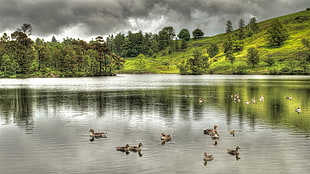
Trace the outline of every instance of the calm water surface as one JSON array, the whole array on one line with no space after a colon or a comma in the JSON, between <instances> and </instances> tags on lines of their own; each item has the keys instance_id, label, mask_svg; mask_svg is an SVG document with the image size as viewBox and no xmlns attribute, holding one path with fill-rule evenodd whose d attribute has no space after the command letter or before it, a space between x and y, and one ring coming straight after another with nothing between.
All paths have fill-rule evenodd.
<instances>
[{"instance_id":1,"label":"calm water surface","mask_svg":"<svg viewBox=\"0 0 310 174\"><path fill-rule=\"evenodd\" d=\"M221 76L213 75L191 76L169 75L119 75L115 77L82 78L22 79L0 79L0 171L5 174L30 173L34 174L51 173L171 173L290 173L310 173L310 76ZM143 142L143 149L140 154L131 152L127 154L115 150L115 146L136 145ZM218 125L220 137L217 144L207 135L203 135L203 129L212 128L214 124ZM90 128L100 131L107 131L108 138L95 139L91 142L88 132ZM226 153L226 148L233 148L238 145L240 149L239 159ZM172 140L164 144L159 140L162 132L172 134ZM203 160L203 152L214 155L214 160L205 164ZM237 104L230 96L238 93L241 101ZM256 104L245 105L245 101L256 97ZM235 137L229 134L230 129L236 131ZM295 110L298 106L302 107L299 115ZM258 102L261 95L266 99L262 102ZM199 103L200 96L204 98L205 102ZM285 99L292 95L292 100Z\"/></svg>"}]
</instances>

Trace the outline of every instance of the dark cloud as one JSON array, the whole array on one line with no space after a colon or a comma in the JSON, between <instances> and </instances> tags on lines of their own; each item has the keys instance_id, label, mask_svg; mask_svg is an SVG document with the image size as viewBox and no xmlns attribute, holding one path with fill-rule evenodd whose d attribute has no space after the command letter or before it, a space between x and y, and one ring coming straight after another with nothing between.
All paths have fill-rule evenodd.
<instances>
[{"instance_id":1,"label":"dark cloud","mask_svg":"<svg viewBox=\"0 0 310 174\"><path fill-rule=\"evenodd\" d=\"M156 32L166 26L173 26L177 33L181 28L186 28L191 31L197 28L201 28L208 35L225 32L225 24L228 19L235 23L241 18L247 21L250 17L255 16L259 21L303 10L310 5L309 0L297 0L293 1L289 0L8 0L0 0L1 4L0 9L0 32L15 30L24 23L30 23L33 27L33 34L42 37L53 35L60 35L67 30L77 34L75 37L82 37L78 35L82 33L84 37L89 37L99 35L106 35L119 32L135 31L140 30L148 32Z\"/></svg>"}]
</instances>

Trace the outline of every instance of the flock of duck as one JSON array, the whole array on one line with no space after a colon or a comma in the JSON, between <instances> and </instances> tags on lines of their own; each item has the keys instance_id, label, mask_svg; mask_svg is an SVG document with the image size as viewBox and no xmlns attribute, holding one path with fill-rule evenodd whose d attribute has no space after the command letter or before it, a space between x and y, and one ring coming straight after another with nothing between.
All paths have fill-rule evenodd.
<instances>
[{"instance_id":1,"label":"flock of duck","mask_svg":"<svg viewBox=\"0 0 310 174\"><path fill-rule=\"evenodd\" d=\"M143 156L142 155L141 153L143 144L139 142L138 146L131 146L128 144L127 144L124 146L119 146L115 147L116 151L119 151L124 152L128 155L130 151L139 153L139 156ZM203 133L207 135L211 136L212 139L215 140L215 144L213 145L217 145L217 139L218 141L220 137L217 129L218 125L214 125L213 129L207 129L203 130ZM105 132L95 132L94 129L90 129L89 131L91 139L92 142L94 139L95 138L107 138L107 133ZM162 142L161 144L164 145L164 144L172 139L172 136L169 134L161 133L160 136L160 138ZM227 153L236 156L236 157L237 160L241 158L238 157L240 147L236 145L236 149L227 149ZM213 155L208 155L207 152L204 152L204 157L203 159L205 163L204 164L206 165L208 161L212 161L214 159ZM235 131L233 130L229 133L233 136L235 136Z\"/></svg>"},{"instance_id":2,"label":"flock of duck","mask_svg":"<svg viewBox=\"0 0 310 174\"><path fill-rule=\"evenodd\" d=\"M143 155L141 153L143 144L141 143L140 143L136 146L131 146L128 144L124 145L126 146L121 146L115 147L117 151L126 152L124 153L129 154L130 151L139 153L139 157ZM213 129L207 129L203 130L203 133L210 136L212 140L216 140L215 141L214 145L217 145L217 141L219 140L220 136L217 129L218 125L214 125ZM105 132L96 132L92 129L89 130L89 131L91 139L89 140L93 141L95 137L96 138L107 138L107 133ZM239 161L239 149L241 148L237 145L235 149L227 149L227 153L237 157L235 158ZM163 145L172 139L172 136L169 134L161 133L160 138L162 142L162 146ZM206 165L208 161L212 161L215 157L212 155L208 155L207 152L204 152L204 157L203 159L205 163L204 164ZM233 100L236 103L240 103L241 101L239 94L234 94L236 95L230 95L230 96ZM246 106L247 105L256 103L256 99L252 98L249 102L249 100L245 101ZM301 109L302 108L298 107L294 110L299 114L301 111ZM203 98L199 98L199 104L205 103ZM259 101L262 102L265 100L264 96L260 96ZM234 137L235 135L235 131L231 129L230 134ZM286 97L287 100L293 100L292 96L288 96L290 97Z\"/></svg>"},{"instance_id":3,"label":"flock of duck","mask_svg":"<svg viewBox=\"0 0 310 174\"><path fill-rule=\"evenodd\" d=\"M240 103L241 101L239 94L233 94L235 95L231 94L233 95L228 96L233 99L234 103ZM251 104L255 104L256 102L256 98L252 98L251 100L246 100L245 103L246 106ZM301 107L299 106L295 108L295 112L299 114L300 114L301 110ZM261 95L259 99L259 102L264 102L265 99L263 95ZM286 96L285 98L288 100L292 100L294 98L291 96ZM204 101L204 99L203 98L199 98L199 102L201 105Z\"/></svg>"},{"instance_id":4,"label":"flock of duck","mask_svg":"<svg viewBox=\"0 0 310 174\"><path fill-rule=\"evenodd\" d=\"M218 141L220 137L218 132L217 127L219 127L218 125L214 125L213 129L207 129L203 130L203 133L207 135L211 136L212 139L215 140L214 146L215 145L217 145L217 139ZM235 149L227 149L227 153L232 155L236 156L237 161L238 160L240 159L239 156L239 151L240 147L238 146L237 145ZM205 161L205 166L207 163L207 161L212 161L214 159L213 155L209 155L205 152L204 151L204 156L203 160ZM234 138L235 135L235 130L231 130L230 133Z\"/></svg>"}]
</instances>

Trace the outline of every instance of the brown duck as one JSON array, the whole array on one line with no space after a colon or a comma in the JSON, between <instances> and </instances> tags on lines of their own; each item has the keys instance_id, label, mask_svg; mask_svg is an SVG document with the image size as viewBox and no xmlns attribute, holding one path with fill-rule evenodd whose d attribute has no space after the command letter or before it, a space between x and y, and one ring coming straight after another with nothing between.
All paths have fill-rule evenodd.
<instances>
[{"instance_id":1,"label":"brown duck","mask_svg":"<svg viewBox=\"0 0 310 174\"><path fill-rule=\"evenodd\" d=\"M239 155L239 151L237 151L241 148L238 146L237 145L235 150L231 149L227 149L227 153L231 154L232 155Z\"/></svg>"},{"instance_id":2,"label":"brown duck","mask_svg":"<svg viewBox=\"0 0 310 174\"><path fill-rule=\"evenodd\" d=\"M207 129L203 130L204 134L209 135L210 135L211 132L215 132L217 127L220 127L218 125L214 125L214 128L212 129Z\"/></svg>"},{"instance_id":3,"label":"brown duck","mask_svg":"<svg viewBox=\"0 0 310 174\"><path fill-rule=\"evenodd\" d=\"M214 159L213 155L207 155L206 151L205 153L204 151L204 156L203 160L206 161L210 161Z\"/></svg>"},{"instance_id":4,"label":"brown duck","mask_svg":"<svg viewBox=\"0 0 310 174\"><path fill-rule=\"evenodd\" d=\"M123 147L116 147L116 150L119 151L125 152L129 152L130 148L129 150L129 145L127 144Z\"/></svg>"},{"instance_id":5,"label":"brown duck","mask_svg":"<svg viewBox=\"0 0 310 174\"><path fill-rule=\"evenodd\" d=\"M129 149L130 150L134 152L140 152L142 149L143 144L141 143L140 142L138 146L130 146Z\"/></svg>"},{"instance_id":6,"label":"brown duck","mask_svg":"<svg viewBox=\"0 0 310 174\"><path fill-rule=\"evenodd\" d=\"M106 134L108 133L100 132L95 132L94 129L90 129L89 131L90 135L90 137L100 138L98 137L106 138L107 137Z\"/></svg>"}]
</instances>

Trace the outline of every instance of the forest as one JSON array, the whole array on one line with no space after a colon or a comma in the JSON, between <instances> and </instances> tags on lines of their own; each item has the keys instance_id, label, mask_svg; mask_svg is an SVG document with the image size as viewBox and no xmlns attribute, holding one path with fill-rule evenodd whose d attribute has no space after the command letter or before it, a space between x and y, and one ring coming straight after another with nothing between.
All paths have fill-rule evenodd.
<instances>
[{"instance_id":1,"label":"forest","mask_svg":"<svg viewBox=\"0 0 310 174\"><path fill-rule=\"evenodd\" d=\"M51 42L46 42L42 39L38 38L33 42L29 37L32 32L32 28L30 24L24 24L9 36L5 32L0 40L0 71L2 77L69 77L92 76L115 75L114 71L122 66L125 60L113 52L111 52L103 38L99 36L94 40L88 43L86 41L69 38L64 39L62 42L58 42L54 36Z\"/></svg>"}]
</instances>

